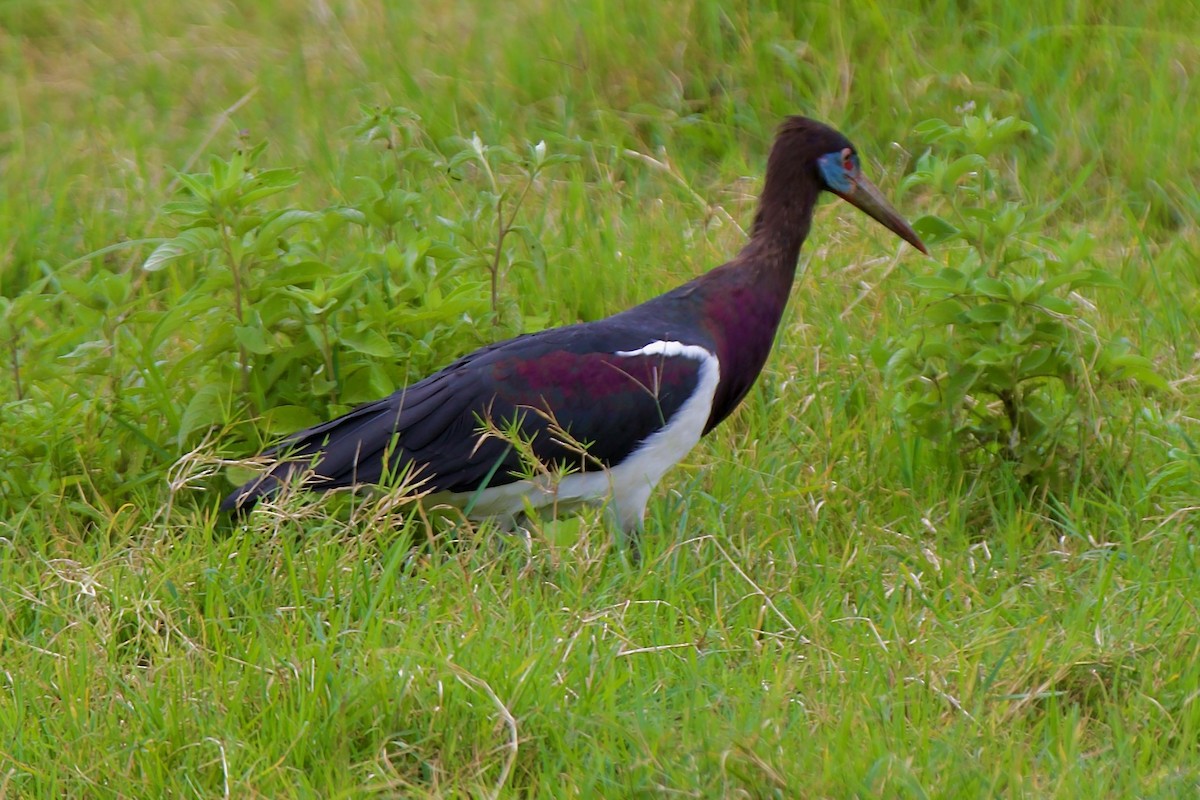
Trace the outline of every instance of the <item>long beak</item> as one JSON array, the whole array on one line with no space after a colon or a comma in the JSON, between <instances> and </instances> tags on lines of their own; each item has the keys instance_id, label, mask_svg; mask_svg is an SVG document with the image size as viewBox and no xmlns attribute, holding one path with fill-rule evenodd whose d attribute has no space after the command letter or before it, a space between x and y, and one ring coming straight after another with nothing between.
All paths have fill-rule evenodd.
<instances>
[{"instance_id":1,"label":"long beak","mask_svg":"<svg viewBox=\"0 0 1200 800\"><path fill-rule=\"evenodd\" d=\"M891 205L876 186L860 174L854 179L848 192L835 192L840 197L863 211L890 230L911 244L923 253L929 255L928 250L908 223Z\"/></svg>"}]
</instances>

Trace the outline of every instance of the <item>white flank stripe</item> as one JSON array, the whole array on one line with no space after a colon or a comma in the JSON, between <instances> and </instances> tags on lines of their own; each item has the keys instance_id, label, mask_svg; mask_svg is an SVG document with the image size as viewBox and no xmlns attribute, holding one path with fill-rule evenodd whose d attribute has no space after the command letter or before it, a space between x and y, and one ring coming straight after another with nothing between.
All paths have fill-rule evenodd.
<instances>
[{"instance_id":1,"label":"white flank stripe","mask_svg":"<svg viewBox=\"0 0 1200 800\"><path fill-rule=\"evenodd\" d=\"M665 358L682 357L700 362L698 379L694 391L664 428L647 437L631 455L611 470L612 498L620 523L625 530L632 530L641 524L650 494L663 475L686 455L699 441L710 416L715 394L720 378L719 362L715 354L700 346L659 340L633 351L618 351L617 356L628 357L659 355Z\"/></svg>"},{"instance_id":2,"label":"white flank stripe","mask_svg":"<svg viewBox=\"0 0 1200 800\"><path fill-rule=\"evenodd\" d=\"M720 375L718 358L705 348L673 341L654 341L636 350L615 352L620 357L661 356L665 358L681 357L700 362L696 387L666 426L646 438L623 462L608 470L570 474L554 485L544 480L525 480L486 489L479 494L471 514L473 518L495 517L509 525L524 511L526 502L537 508L553 507L555 511L561 512L581 503L597 502L611 499L620 526L630 532L641 525L650 494L663 475L692 449L700 439L710 414ZM463 507L475 493L436 493L429 500Z\"/></svg>"},{"instance_id":3,"label":"white flank stripe","mask_svg":"<svg viewBox=\"0 0 1200 800\"><path fill-rule=\"evenodd\" d=\"M682 356L700 361L711 359L716 364L715 356L704 348L696 345L686 345L676 341L658 341L652 342L637 350L627 351L617 351L616 356L629 357L653 355L661 355L665 357Z\"/></svg>"}]
</instances>

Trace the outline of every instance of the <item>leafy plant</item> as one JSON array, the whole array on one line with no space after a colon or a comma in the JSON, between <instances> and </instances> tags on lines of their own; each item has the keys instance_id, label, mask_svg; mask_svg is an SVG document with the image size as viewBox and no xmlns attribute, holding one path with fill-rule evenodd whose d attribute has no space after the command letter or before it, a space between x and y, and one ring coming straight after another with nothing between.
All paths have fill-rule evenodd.
<instances>
[{"instance_id":1,"label":"leafy plant","mask_svg":"<svg viewBox=\"0 0 1200 800\"><path fill-rule=\"evenodd\" d=\"M571 154L548 154L545 142L527 143L524 157L505 146L485 144L477 133L469 139L454 136L437 148L431 146L419 126L420 117L402 106L367 108L357 128L365 140L383 142L395 155L398 166L407 161L419 161L435 168L439 174L470 183L474 178L479 185L462 204L468 210L459 221L438 219L470 244L468 265L485 267L490 277L490 306L497 322L500 315L500 289L503 277L513 267L528 266L545 271L545 252L535 232L529 227L516 224L516 219L529 194L544 170L578 160ZM392 223L419 205L421 196L412 192L397 192L393 181L371 185L379 199L369 212ZM527 259L518 258L503 246L510 235L517 235L526 244Z\"/></svg>"},{"instance_id":2,"label":"leafy plant","mask_svg":"<svg viewBox=\"0 0 1200 800\"><path fill-rule=\"evenodd\" d=\"M914 225L929 244L944 244L948 265L932 275L915 276L907 282L912 306L906 335L893 343L886 367L900 420L937 444L954 446L1014 463L1019 474L1033 484L1044 485L1083 454L1084 445L1101 447L1101 431L1104 412L1099 395L1124 383L1164 390L1166 384L1148 360L1133 352L1129 341L1106 338L1087 318L1090 304L1080 292L1124 287L1092 257L1095 240L1084 230L1063 241L1039 235L1055 206L1034 203L1024 194L1010 153L1019 139L1037 133L1032 125L1012 117L996 118L986 109L981 115L967 111L958 125L931 119L915 129L929 146L901 187L905 190L925 189L945 202L945 215L922 217Z\"/></svg>"},{"instance_id":3,"label":"leafy plant","mask_svg":"<svg viewBox=\"0 0 1200 800\"><path fill-rule=\"evenodd\" d=\"M390 392L410 374L396 375L394 365L402 362L414 377L490 335L476 326L498 319L501 279L506 270L526 262L504 247L510 233L520 236L534 265L545 263L535 231L514 222L544 168L569 160L565 155L547 155L544 143L528 146L528 159L519 159L507 148L485 146L478 137L435 146L421 129L419 117L399 107L366 109L357 131L366 142L384 144L376 171L356 178L361 194L350 202L314 210L273 203L300 180L297 170L261 168L264 145L239 148L229 159L211 158L206 171L177 176L184 196L165 207L180 227L176 235L157 246L142 266L148 273L177 272L184 281L195 269L194 287L171 313L174 323L159 326L163 337L180 335L180 324L200 322L200 345L174 364L176 371L188 364L194 388L178 424L180 446L197 431L239 415L265 413L265 428L275 434L296 429L352 405ZM463 213L453 218L431 214L419 189L432 179L460 188ZM479 231L493 230L486 242Z\"/></svg>"}]
</instances>

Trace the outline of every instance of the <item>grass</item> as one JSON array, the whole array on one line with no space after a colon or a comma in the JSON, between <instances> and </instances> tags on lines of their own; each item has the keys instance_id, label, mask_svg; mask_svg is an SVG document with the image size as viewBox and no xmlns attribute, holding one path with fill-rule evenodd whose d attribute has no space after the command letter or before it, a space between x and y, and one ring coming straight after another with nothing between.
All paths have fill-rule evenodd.
<instances>
[{"instance_id":1,"label":"grass","mask_svg":"<svg viewBox=\"0 0 1200 800\"><path fill-rule=\"evenodd\" d=\"M0 357L0 797L307 796L1182 797L1200 789L1200 555L1197 550L1200 150L1200 18L1167 0L1132 3L752 3L730 12L717 2L444 4L12 2L0 6ZM343 393L397 384L477 345L520 330L604 316L679 283L735 253L748 223L774 125L789 112L827 118L857 142L868 171L911 219L936 208L939 197L896 190L923 146L914 126L971 103L1036 124L1010 159L1031 206L1056 204L1037 234L1055 240L1084 229L1098 241L1092 258L1129 288L1077 298L1085 322L1147 355L1173 388L1148 395L1106 385L1093 435L1120 446L1062 493L1030 498L1009 470L970 468L898 423L879 361L905 329L914 298L904 279L935 270L841 202L820 207L777 348L745 406L666 479L651 503L641 565L629 566L597 513L535 525L529 552L485 528L444 531L439 541L409 508L386 520L338 501L234 527L212 516L211 500L231 485L210 461L253 451L263 423L229 371L238 350L213 338L228 325L229 286L204 262L146 274L139 265L178 225L163 208L176 196L175 174L264 139L266 167L298 167L299 184L278 202L314 209L362 201L364 182L398 172L387 151L354 136L360 105L402 105L417 113L428 144L461 135L520 151L529 141L578 158L538 179L520 214L547 254L543 269L517 258L501 285L503 316L490 322L485 269L446 276L470 310L386 329L401 358L377 358ZM488 221L475 218L482 186L413 165L399 171L420 200L412 224L486 248ZM320 416L353 398L307 393L323 362L313 357L263 389L264 400ZM328 262L354 268L379 242L354 236L328 242ZM336 323L348 330L376 298L366 290ZM219 383L221 400L202 420L191 399Z\"/></svg>"}]
</instances>

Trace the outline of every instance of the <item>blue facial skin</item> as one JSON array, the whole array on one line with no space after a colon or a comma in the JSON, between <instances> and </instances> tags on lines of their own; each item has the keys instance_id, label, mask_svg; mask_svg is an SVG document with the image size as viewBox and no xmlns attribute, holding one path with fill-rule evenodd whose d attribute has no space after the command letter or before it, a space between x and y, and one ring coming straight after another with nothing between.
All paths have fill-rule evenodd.
<instances>
[{"instance_id":1,"label":"blue facial skin","mask_svg":"<svg viewBox=\"0 0 1200 800\"><path fill-rule=\"evenodd\" d=\"M817 159L817 166L822 177L829 189L839 194L845 194L851 192L854 187L853 175L858 174L859 169L858 156L853 153L845 154L841 151L826 154ZM849 161L852 168L847 171L845 162Z\"/></svg>"}]
</instances>

